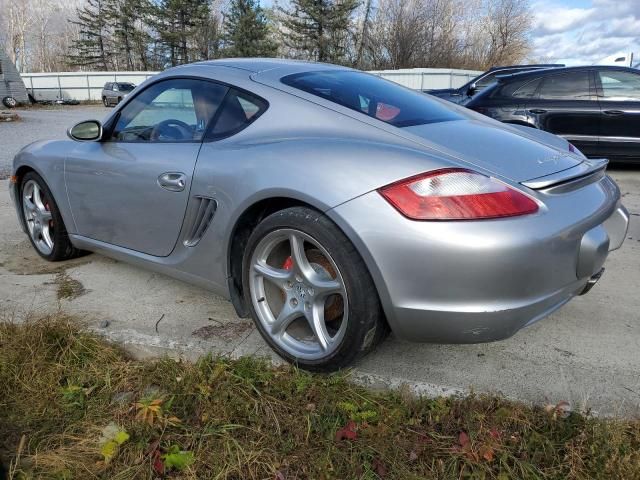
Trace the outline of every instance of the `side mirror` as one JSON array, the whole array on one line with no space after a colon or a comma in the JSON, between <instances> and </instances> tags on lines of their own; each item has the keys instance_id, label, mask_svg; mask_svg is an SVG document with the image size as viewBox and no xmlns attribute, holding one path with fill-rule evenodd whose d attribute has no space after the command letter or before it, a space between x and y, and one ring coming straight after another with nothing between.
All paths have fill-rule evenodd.
<instances>
[{"instance_id":1,"label":"side mirror","mask_svg":"<svg viewBox=\"0 0 640 480\"><path fill-rule=\"evenodd\" d=\"M70 128L67 132L67 134L72 140L79 141L98 141L102 138L103 130L101 122L94 120L87 120L79 123Z\"/></svg>"},{"instance_id":2,"label":"side mirror","mask_svg":"<svg viewBox=\"0 0 640 480\"><path fill-rule=\"evenodd\" d=\"M472 83L469 87L467 91L467 95L469 96L473 96L476 92L477 91L477 87L476 83Z\"/></svg>"}]
</instances>

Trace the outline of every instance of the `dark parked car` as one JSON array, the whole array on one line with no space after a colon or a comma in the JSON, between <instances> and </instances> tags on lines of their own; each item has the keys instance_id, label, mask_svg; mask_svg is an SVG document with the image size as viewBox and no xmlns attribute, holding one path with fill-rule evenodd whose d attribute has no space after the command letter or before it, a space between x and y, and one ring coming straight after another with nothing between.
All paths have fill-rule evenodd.
<instances>
[{"instance_id":1,"label":"dark parked car","mask_svg":"<svg viewBox=\"0 0 640 480\"><path fill-rule=\"evenodd\" d=\"M544 130L558 135L570 141L588 157L605 157L615 161L640 161L640 71L632 68L612 66L587 66L529 72L500 77L497 83L472 99L466 106L502 122L519 124Z\"/></svg>"},{"instance_id":2,"label":"dark parked car","mask_svg":"<svg viewBox=\"0 0 640 480\"><path fill-rule=\"evenodd\" d=\"M109 82L105 84L101 95L104 106L115 106L127 96L130 92L134 90L135 86L134 84L127 82Z\"/></svg>"},{"instance_id":3,"label":"dark parked car","mask_svg":"<svg viewBox=\"0 0 640 480\"><path fill-rule=\"evenodd\" d=\"M465 104L475 95L496 81L497 75L507 75L526 71L553 68L564 67L564 64L537 64L535 65L529 65L507 66L494 67L474 78L464 85L458 88L440 89L423 90L423 92L433 95L458 104Z\"/></svg>"}]
</instances>

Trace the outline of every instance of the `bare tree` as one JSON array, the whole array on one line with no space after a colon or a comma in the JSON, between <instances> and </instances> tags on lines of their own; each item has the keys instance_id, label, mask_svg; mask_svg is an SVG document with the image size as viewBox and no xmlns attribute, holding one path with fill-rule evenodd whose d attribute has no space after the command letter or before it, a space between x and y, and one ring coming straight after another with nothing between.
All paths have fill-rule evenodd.
<instances>
[{"instance_id":1,"label":"bare tree","mask_svg":"<svg viewBox=\"0 0 640 480\"><path fill-rule=\"evenodd\" d=\"M0 18L0 40L4 45L10 57L17 65L19 71L46 71L61 70L67 68L66 55L70 45L77 36L77 32L66 19L74 17L74 7L80 0L0 0L0 10L4 13Z\"/></svg>"},{"instance_id":2,"label":"bare tree","mask_svg":"<svg viewBox=\"0 0 640 480\"><path fill-rule=\"evenodd\" d=\"M527 0L490 0L487 7L488 15L488 24L487 33L490 40L490 47L488 53L486 66L491 65L517 63L529 53L530 49L528 38L531 26L531 11Z\"/></svg>"}]
</instances>

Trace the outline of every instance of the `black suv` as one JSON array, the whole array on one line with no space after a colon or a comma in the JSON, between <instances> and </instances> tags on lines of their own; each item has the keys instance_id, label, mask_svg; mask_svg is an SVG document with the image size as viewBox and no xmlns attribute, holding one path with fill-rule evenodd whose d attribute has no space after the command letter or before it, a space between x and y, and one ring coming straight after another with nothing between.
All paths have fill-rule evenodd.
<instances>
[{"instance_id":1,"label":"black suv","mask_svg":"<svg viewBox=\"0 0 640 480\"><path fill-rule=\"evenodd\" d=\"M474 78L459 88L421 90L424 92L452 102L458 104L464 104L470 100L473 96L488 86L495 82L498 75L507 75L532 70L540 69L564 67L564 64L536 64L534 65L522 65L493 67L487 71Z\"/></svg>"},{"instance_id":2,"label":"black suv","mask_svg":"<svg viewBox=\"0 0 640 480\"><path fill-rule=\"evenodd\" d=\"M640 161L640 71L632 68L609 66L587 66L529 72L499 77L497 83L476 96L465 106L469 108L506 123L513 123L541 129L563 137L575 145L588 157L605 157L615 161Z\"/></svg>"}]
</instances>

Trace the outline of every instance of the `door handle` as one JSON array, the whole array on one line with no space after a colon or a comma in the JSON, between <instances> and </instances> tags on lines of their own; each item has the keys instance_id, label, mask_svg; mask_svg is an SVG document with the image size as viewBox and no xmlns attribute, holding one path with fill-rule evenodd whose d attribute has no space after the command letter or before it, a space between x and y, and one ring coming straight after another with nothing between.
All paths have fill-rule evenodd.
<instances>
[{"instance_id":1,"label":"door handle","mask_svg":"<svg viewBox=\"0 0 640 480\"><path fill-rule=\"evenodd\" d=\"M624 112L619 110L605 110L603 113L607 115L610 115L615 116L624 114Z\"/></svg>"},{"instance_id":2,"label":"door handle","mask_svg":"<svg viewBox=\"0 0 640 480\"><path fill-rule=\"evenodd\" d=\"M186 185L186 175L182 173L178 172L166 172L168 173L161 174L158 178L158 182L159 186L169 191L176 192L180 192L184 190Z\"/></svg>"},{"instance_id":3,"label":"door handle","mask_svg":"<svg viewBox=\"0 0 640 480\"><path fill-rule=\"evenodd\" d=\"M542 114L547 113L547 110L541 109L530 109L529 112L535 114Z\"/></svg>"}]
</instances>

